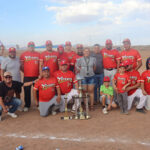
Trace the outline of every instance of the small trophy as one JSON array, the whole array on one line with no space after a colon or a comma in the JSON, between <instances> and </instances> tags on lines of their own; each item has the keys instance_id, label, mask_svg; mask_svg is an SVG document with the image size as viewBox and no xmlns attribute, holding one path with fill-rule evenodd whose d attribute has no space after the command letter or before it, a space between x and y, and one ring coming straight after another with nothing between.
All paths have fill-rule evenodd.
<instances>
[{"instance_id":1,"label":"small trophy","mask_svg":"<svg viewBox=\"0 0 150 150\"><path fill-rule=\"evenodd\" d=\"M64 98L65 100L65 116L60 118L62 119L60 120L71 120L72 118L73 117L68 115L67 100L67 95L66 93Z\"/></svg>"}]
</instances>

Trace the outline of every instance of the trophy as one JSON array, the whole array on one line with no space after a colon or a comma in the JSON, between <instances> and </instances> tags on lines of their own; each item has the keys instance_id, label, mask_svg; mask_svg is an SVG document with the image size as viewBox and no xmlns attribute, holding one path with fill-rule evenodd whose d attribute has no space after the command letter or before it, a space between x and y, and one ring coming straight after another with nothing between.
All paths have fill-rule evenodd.
<instances>
[{"instance_id":1,"label":"trophy","mask_svg":"<svg viewBox=\"0 0 150 150\"><path fill-rule=\"evenodd\" d=\"M81 80L83 79L78 79L79 87L79 95L77 96L73 96L73 98L75 102L75 115L74 119L80 119L81 120L90 119L89 113L87 112L89 112L88 103L89 96L87 92L84 97L82 90L83 90L81 83ZM82 106L82 100L84 100L85 99L86 110L84 113ZM80 103L79 110L78 112L77 104L77 100L79 100L79 105Z\"/></svg>"},{"instance_id":2,"label":"trophy","mask_svg":"<svg viewBox=\"0 0 150 150\"><path fill-rule=\"evenodd\" d=\"M67 100L67 95L66 93L64 98L65 100L65 116L61 117L61 120L71 120L72 118L73 117L68 115Z\"/></svg>"}]
</instances>

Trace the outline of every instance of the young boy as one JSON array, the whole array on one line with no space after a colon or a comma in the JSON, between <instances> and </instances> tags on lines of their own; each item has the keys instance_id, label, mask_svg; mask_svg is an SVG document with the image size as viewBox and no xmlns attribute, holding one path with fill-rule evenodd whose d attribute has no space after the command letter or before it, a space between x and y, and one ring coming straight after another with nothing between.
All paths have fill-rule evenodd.
<instances>
[{"instance_id":1,"label":"young boy","mask_svg":"<svg viewBox=\"0 0 150 150\"><path fill-rule=\"evenodd\" d=\"M100 94L101 96L100 101L102 104L102 112L105 114L109 113L108 112L108 110L111 110L111 107L115 108L118 106L114 103L113 102L113 89L111 85L110 87L110 78L107 76L105 76L103 81L104 81L103 85L101 85L100 90ZM107 106L108 104L108 108Z\"/></svg>"},{"instance_id":2,"label":"young boy","mask_svg":"<svg viewBox=\"0 0 150 150\"><path fill-rule=\"evenodd\" d=\"M126 87L130 85L130 81L129 77L125 72L126 70L124 62L123 64L122 62L119 66L119 72L115 74L113 81L113 85L114 89L117 94L117 100L119 104L121 111L121 113L126 114L128 114L128 109L127 96Z\"/></svg>"}]
</instances>

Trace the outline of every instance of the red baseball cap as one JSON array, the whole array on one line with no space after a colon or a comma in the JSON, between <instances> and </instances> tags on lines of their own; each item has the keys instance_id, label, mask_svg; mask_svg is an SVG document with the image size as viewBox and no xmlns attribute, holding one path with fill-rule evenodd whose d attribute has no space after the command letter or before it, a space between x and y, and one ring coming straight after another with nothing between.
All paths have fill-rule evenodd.
<instances>
[{"instance_id":1,"label":"red baseball cap","mask_svg":"<svg viewBox=\"0 0 150 150\"><path fill-rule=\"evenodd\" d=\"M131 43L130 39L127 38L123 40L123 43L128 42L126 43Z\"/></svg>"},{"instance_id":2,"label":"red baseball cap","mask_svg":"<svg viewBox=\"0 0 150 150\"><path fill-rule=\"evenodd\" d=\"M52 45L52 41L51 40L47 40L45 44L47 46L48 45Z\"/></svg>"},{"instance_id":3,"label":"red baseball cap","mask_svg":"<svg viewBox=\"0 0 150 150\"><path fill-rule=\"evenodd\" d=\"M126 65L124 63L120 63L119 67L125 67Z\"/></svg>"},{"instance_id":4,"label":"red baseball cap","mask_svg":"<svg viewBox=\"0 0 150 150\"><path fill-rule=\"evenodd\" d=\"M132 63L131 59L128 59L123 62L125 65L125 66L132 65L133 61Z\"/></svg>"},{"instance_id":5,"label":"red baseball cap","mask_svg":"<svg viewBox=\"0 0 150 150\"><path fill-rule=\"evenodd\" d=\"M31 40L28 44L28 47L33 46L35 46L34 42L32 41Z\"/></svg>"},{"instance_id":6,"label":"red baseball cap","mask_svg":"<svg viewBox=\"0 0 150 150\"><path fill-rule=\"evenodd\" d=\"M64 51L64 49L63 45L60 45L56 48L58 48L58 51Z\"/></svg>"},{"instance_id":7,"label":"red baseball cap","mask_svg":"<svg viewBox=\"0 0 150 150\"><path fill-rule=\"evenodd\" d=\"M66 41L65 46L71 46L71 42L70 41Z\"/></svg>"},{"instance_id":8,"label":"red baseball cap","mask_svg":"<svg viewBox=\"0 0 150 150\"><path fill-rule=\"evenodd\" d=\"M9 52L16 52L16 49L14 47L10 47L9 50Z\"/></svg>"},{"instance_id":9,"label":"red baseball cap","mask_svg":"<svg viewBox=\"0 0 150 150\"><path fill-rule=\"evenodd\" d=\"M77 50L79 48L83 48L83 45L82 44L78 44L77 46Z\"/></svg>"},{"instance_id":10,"label":"red baseball cap","mask_svg":"<svg viewBox=\"0 0 150 150\"><path fill-rule=\"evenodd\" d=\"M112 46L112 40L108 39L107 39L105 43L107 46L107 44L111 44Z\"/></svg>"},{"instance_id":11,"label":"red baseball cap","mask_svg":"<svg viewBox=\"0 0 150 150\"><path fill-rule=\"evenodd\" d=\"M61 60L60 65L68 65L68 61L66 60Z\"/></svg>"},{"instance_id":12,"label":"red baseball cap","mask_svg":"<svg viewBox=\"0 0 150 150\"><path fill-rule=\"evenodd\" d=\"M110 82L110 78L107 76L104 77L104 82Z\"/></svg>"}]
</instances>

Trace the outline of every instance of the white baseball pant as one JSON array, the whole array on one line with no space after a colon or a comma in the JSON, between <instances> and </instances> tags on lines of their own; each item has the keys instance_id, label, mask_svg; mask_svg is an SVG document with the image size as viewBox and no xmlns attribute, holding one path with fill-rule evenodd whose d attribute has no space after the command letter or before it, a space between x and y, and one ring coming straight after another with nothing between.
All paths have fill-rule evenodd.
<instances>
[{"instance_id":1,"label":"white baseball pant","mask_svg":"<svg viewBox=\"0 0 150 150\"><path fill-rule=\"evenodd\" d=\"M104 69L104 76L108 76L110 79L110 84L112 87L112 81L114 77L115 73L116 75L117 69L110 70L110 71L106 69Z\"/></svg>"},{"instance_id":2,"label":"white baseball pant","mask_svg":"<svg viewBox=\"0 0 150 150\"><path fill-rule=\"evenodd\" d=\"M140 98L139 102L136 107L138 109L140 109L144 107L145 105L146 100L146 96L144 95L143 94L141 89L137 89L133 94L127 97L128 103L128 110L130 110L132 106L132 102L133 103L135 97Z\"/></svg>"},{"instance_id":3,"label":"white baseball pant","mask_svg":"<svg viewBox=\"0 0 150 150\"><path fill-rule=\"evenodd\" d=\"M76 89L72 89L68 94L67 92L67 104L72 98L72 97L76 95L77 97L79 95L77 90ZM65 111L65 95L61 95L62 104L60 110L61 112ZM79 108L80 102L79 104L79 99L77 99L77 108ZM75 103L72 108L72 110L75 110Z\"/></svg>"}]
</instances>

